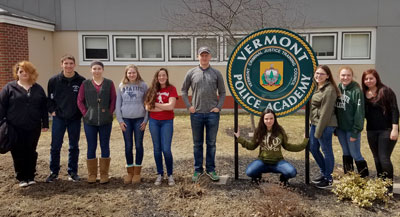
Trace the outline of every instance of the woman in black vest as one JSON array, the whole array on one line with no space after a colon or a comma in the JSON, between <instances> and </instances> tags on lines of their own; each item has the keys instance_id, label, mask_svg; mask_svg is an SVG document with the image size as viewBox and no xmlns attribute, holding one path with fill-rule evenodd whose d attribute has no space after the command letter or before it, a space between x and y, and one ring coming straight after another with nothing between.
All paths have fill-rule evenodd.
<instances>
[{"instance_id":1,"label":"woman in black vest","mask_svg":"<svg viewBox=\"0 0 400 217\"><path fill-rule=\"evenodd\" d=\"M97 136L99 134L101 151L101 157L99 161L100 167L100 183L107 183L109 180L108 172L111 158L110 157L110 153L109 144L113 118L113 113L115 109L116 97L116 93L114 85L112 81L103 77L104 67L103 62L95 61L90 64L92 75L93 75L92 79L85 80L81 85L78 96L78 106L83 115L84 127L88 146L87 155L88 179L88 183L96 183L98 167L98 161L96 157L97 141Z\"/></svg>"},{"instance_id":2,"label":"woman in black vest","mask_svg":"<svg viewBox=\"0 0 400 217\"><path fill-rule=\"evenodd\" d=\"M17 136L17 141L13 145L11 152L14 163L16 178L20 181L19 186L24 187L37 183L34 180L38 155L36 149L41 132L46 132L49 126L47 109L46 104L47 99L43 89L36 81L38 74L33 64L27 61L23 61L16 64L13 69L13 75L16 80L10 82L4 86L0 93L0 119L6 117L9 124L13 126Z\"/></svg>"}]
</instances>

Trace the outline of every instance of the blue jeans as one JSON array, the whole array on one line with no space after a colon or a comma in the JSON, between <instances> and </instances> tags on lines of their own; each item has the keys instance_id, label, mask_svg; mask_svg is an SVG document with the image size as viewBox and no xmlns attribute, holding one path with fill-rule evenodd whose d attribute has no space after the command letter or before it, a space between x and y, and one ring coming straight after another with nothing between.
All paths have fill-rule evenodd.
<instances>
[{"instance_id":1,"label":"blue jeans","mask_svg":"<svg viewBox=\"0 0 400 217\"><path fill-rule=\"evenodd\" d=\"M87 153L87 159L92 159L96 158L97 140L97 136L99 135L100 144L101 152L101 157L104 158L109 158L110 156L110 150L109 146L110 140L110 136L112 128L112 123L103 125L101 126L87 125L89 124L84 123L84 128L86 136L88 146Z\"/></svg>"},{"instance_id":2,"label":"blue jeans","mask_svg":"<svg viewBox=\"0 0 400 217\"><path fill-rule=\"evenodd\" d=\"M320 169L321 174L328 180L332 180L332 174L334 167L334 156L332 148L332 135L335 129L335 127L331 127L329 126L324 129L322 136L318 139L314 137L316 127L315 125L311 125L310 134L310 150L312 154ZM323 154L321 153L320 148L322 149Z\"/></svg>"},{"instance_id":3,"label":"blue jeans","mask_svg":"<svg viewBox=\"0 0 400 217\"><path fill-rule=\"evenodd\" d=\"M151 135L153 143L154 152L154 156L157 169L157 173L160 175L164 175L162 157L164 156L166 166L167 170L167 175L169 176L173 174L173 158L171 150L171 145L173 133L173 119L169 120L156 120L149 117L149 128Z\"/></svg>"},{"instance_id":4,"label":"blue jeans","mask_svg":"<svg viewBox=\"0 0 400 217\"><path fill-rule=\"evenodd\" d=\"M349 131L345 131L340 129L336 129L336 133L339 141L341 145L344 157L345 156L350 156L356 161L363 161L364 159L361 153L360 148L360 139L361 141L360 132L357 136L357 140L353 142L350 141L350 138L352 133Z\"/></svg>"},{"instance_id":5,"label":"blue jeans","mask_svg":"<svg viewBox=\"0 0 400 217\"><path fill-rule=\"evenodd\" d=\"M140 130L140 127L143 122L144 118L134 118L136 119L123 118L123 120L126 125L126 129L123 133L124 140L125 144L125 154L127 165L132 165L133 163L133 135L135 140L136 156L136 162L135 160L136 165L141 165L142 163L144 150L143 147L143 141L144 131Z\"/></svg>"},{"instance_id":6,"label":"blue jeans","mask_svg":"<svg viewBox=\"0 0 400 217\"><path fill-rule=\"evenodd\" d=\"M194 165L195 171L199 172L203 172L203 154L204 132L204 127L206 131L206 149L207 147L206 154L206 172L211 172L215 171L215 165L216 143L216 139L219 125L220 113L208 112L210 113L193 113L190 115L193 138L194 148Z\"/></svg>"},{"instance_id":7,"label":"blue jeans","mask_svg":"<svg viewBox=\"0 0 400 217\"><path fill-rule=\"evenodd\" d=\"M67 120L54 116L52 124L52 132L50 156L50 169L52 174L58 174L60 169L60 153L62 146L65 133L66 129L68 132L69 145L68 168L68 174L74 173L77 174L78 170L79 146L79 142L81 126L81 119L73 120Z\"/></svg>"},{"instance_id":8,"label":"blue jeans","mask_svg":"<svg viewBox=\"0 0 400 217\"><path fill-rule=\"evenodd\" d=\"M293 178L297 175L297 170L288 162L284 160L280 160L278 163L274 164L269 164L265 163L261 160L258 159L249 164L246 170L246 175L252 178L256 178L261 177L262 173L279 173L283 175L286 179Z\"/></svg>"}]
</instances>

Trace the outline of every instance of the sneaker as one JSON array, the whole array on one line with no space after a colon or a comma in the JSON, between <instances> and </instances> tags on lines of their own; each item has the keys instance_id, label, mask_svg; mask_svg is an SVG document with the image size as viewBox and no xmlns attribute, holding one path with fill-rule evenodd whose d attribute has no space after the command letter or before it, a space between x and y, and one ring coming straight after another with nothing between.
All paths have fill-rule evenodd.
<instances>
[{"instance_id":1,"label":"sneaker","mask_svg":"<svg viewBox=\"0 0 400 217\"><path fill-rule=\"evenodd\" d=\"M68 178L69 181L78 182L80 181L80 177L75 173L71 173Z\"/></svg>"},{"instance_id":2,"label":"sneaker","mask_svg":"<svg viewBox=\"0 0 400 217\"><path fill-rule=\"evenodd\" d=\"M58 179L58 174L53 173L52 172L46 180L46 183L50 183Z\"/></svg>"},{"instance_id":3,"label":"sneaker","mask_svg":"<svg viewBox=\"0 0 400 217\"><path fill-rule=\"evenodd\" d=\"M157 177L155 182L153 183L157 186L160 185L162 183L163 177L163 176L159 174Z\"/></svg>"},{"instance_id":4,"label":"sneaker","mask_svg":"<svg viewBox=\"0 0 400 217\"><path fill-rule=\"evenodd\" d=\"M19 186L20 187L27 187L28 186L28 182L26 181L20 181Z\"/></svg>"},{"instance_id":5,"label":"sneaker","mask_svg":"<svg viewBox=\"0 0 400 217\"><path fill-rule=\"evenodd\" d=\"M204 173L202 172L195 171L192 177L192 181L195 182L197 182Z\"/></svg>"},{"instance_id":6,"label":"sneaker","mask_svg":"<svg viewBox=\"0 0 400 217\"><path fill-rule=\"evenodd\" d=\"M207 172L207 174L210 178L212 181L219 181L220 178L219 177L215 171L211 172Z\"/></svg>"},{"instance_id":7,"label":"sneaker","mask_svg":"<svg viewBox=\"0 0 400 217\"><path fill-rule=\"evenodd\" d=\"M322 181L317 184L316 185L317 188L324 189L331 189L332 187L332 180L323 179Z\"/></svg>"},{"instance_id":8,"label":"sneaker","mask_svg":"<svg viewBox=\"0 0 400 217\"><path fill-rule=\"evenodd\" d=\"M311 181L313 184L317 184L321 182L321 181L325 179L324 178L321 174L319 177Z\"/></svg>"},{"instance_id":9,"label":"sneaker","mask_svg":"<svg viewBox=\"0 0 400 217\"><path fill-rule=\"evenodd\" d=\"M175 182L172 175L171 175L169 176L168 177L168 185L171 186L175 185Z\"/></svg>"},{"instance_id":10,"label":"sneaker","mask_svg":"<svg viewBox=\"0 0 400 217\"><path fill-rule=\"evenodd\" d=\"M27 182L29 186L32 185L36 184L36 181L32 179L28 179L30 180L27 180Z\"/></svg>"}]
</instances>

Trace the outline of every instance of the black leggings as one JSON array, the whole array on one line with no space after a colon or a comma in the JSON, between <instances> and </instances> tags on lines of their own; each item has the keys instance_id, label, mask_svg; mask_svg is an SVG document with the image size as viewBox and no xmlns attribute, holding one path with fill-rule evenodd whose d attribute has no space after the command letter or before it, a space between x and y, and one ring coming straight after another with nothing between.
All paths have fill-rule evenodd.
<instances>
[{"instance_id":1,"label":"black leggings","mask_svg":"<svg viewBox=\"0 0 400 217\"><path fill-rule=\"evenodd\" d=\"M367 131L367 136L369 145L373 155L378 176L385 178L389 178L393 180L393 167L392 163L390 159L391 155L397 141L390 140L391 129L386 130L376 131Z\"/></svg>"},{"instance_id":2,"label":"black leggings","mask_svg":"<svg viewBox=\"0 0 400 217\"><path fill-rule=\"evenodd\" d=\"M15 171L17 180L22 181L33 180L35 176L37 159L38 155L36 149L41 132L41 128L40 127L30 130L26 130L19 128L15 127L16 132L18 137L17 142L13 146L11 153L13 158Z\"/></svg>"}]
</instances>

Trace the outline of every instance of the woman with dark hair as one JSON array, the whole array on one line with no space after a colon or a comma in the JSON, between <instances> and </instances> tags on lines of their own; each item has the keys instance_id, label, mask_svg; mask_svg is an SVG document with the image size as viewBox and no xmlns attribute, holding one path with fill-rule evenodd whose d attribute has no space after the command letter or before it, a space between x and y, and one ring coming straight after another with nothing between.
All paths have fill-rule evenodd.
<instances>
[{"instance_id":1,"label":"woman with dark hair","mask_svg":"<svg viewBox=\"0 0 400 217\"><path fill-rule=\"evenodd\" d=\"M234 134L240 144L245 148L249 150L253 150L260 146L260 149L258 159L249 164L246 170L246 174L258 183L261 179L262 173L281 173L280 180L285 186L289 179L295 177L297 173L296 169L288 162L284 160L281 149L282 147L289 151L297 152L303 150L309 141L306 137L301 144L296 145L288 143L288 138L283 128L278 123L275 113L270 109L268 109L262 113L259 120L258 126L255 130L254 136L252 140L248 141L240 136L240 131Z\"/></svg>"},{"instance_id":2,"label":"woman with dark hair","mask_svg":"<svg viewBox=\"0 0 400 217\"><path fill-rule=\"evenodd\" d=\"M127 174L124 178L124 184L136 183L140 183L141 179L141 163L142 165L144 151L143 146L143 140L144 132L148 119L148 113L144 107L144 101L147 90L148 89L146 84L143 80L136 65L128 65L125 69L124 76L117 90L116 111L116 116L123 134L125 145L125 153ZM134 138L136 151L135 164L133 160L133 136Z\"/></svg>"},{"instance_id":3,"label":"woman with dark hair","mask_svg":"<svg viewBox=\"0 0 400 217\"><path fill-rule=\"evenodd\" d=\"M150 111L149 128L153 142L154 152L154 156L158 175L154 184L159 186L162 182L164 173L163 166L163 155L166 164L168 180L168 185L173 186L175 183L172 175L173 173L173 158L171 150L171 146L173 131L174 108L178 95L175 87L169 83L169 77L167 69L161 67L155 74L151 86L148 91L146 96L145 103L146 110Z\"/></svg>"},{"instance_id":4,"label":"woman with dark hair","mask_svg":"<svg viewBox=\"0 0 400 217\"><path fill-rule=\"evenodd\" d=\"M393 180L393 166L390 158L398 138L399 130L398 126L399 120L399 110L397 104L396 94L388 87L382 83L378 72L374 69L370 69L363 72L362 79L362 87L365 97L365 115L367 122L367 136L369 145L373 155L378 176ZM390 187L388 191L392 191L392 187Z\"/></svg>"},{"instance_id":5,"label":"woman with dark hair","mask_svg":"<svg viewBox=\"0 0 400 217\"><path fill-rule=\"evenodd\" d=\"M359 84L353 80L353 71L351 67L346 66L339 69L339 74L340 82L338 87L341 92L340 96L337 100L336 107L336 111L338 122L338 126L336 130L336 134L341 145L343 154L343 165L344 173L354 170L353 161L354 158L358 172L362 178L369 175L367 163L361 153L361 132L364 126L364 95Z\"/></svg>"},{"instance_id":6,"label":"woman with dark hair","mask_svg":"<svg viewBox=\"0 0 400 217\"><path fill-rule=\"evenodd\" d=\"M3 87L0 93L0 119L6 117L8 122L13 128L16 133L17 140L12 146L11 154L13 159L16 176L20 187L25 187L36 183L34 180L35 176L37 160L38 155L36 150L41 131L46 132L49 126L47 108L46 103L47 99L43 88L36 82L38 74L33 64L27 61L23 61L16 64L13 68L13 75L16 80L10 82Z\"/></svg>"},{"instance_id":7,"label":"woman with dark hair","mask_svg":"<svg viewBox=\"0 0 400 217\"><path fill-rule=\"evenodd\" d=\"M332 136L334 131L337 126L337 119L335 113L335 102L340 93L332 75L331 71L327 65L319 65L314 74L314 81L317 85L317 89L311 99L311 109L310 118L311 122L310 135L310 150L320 169L320 176L312 181L319 188L331 188L333 179L332 174L334 167L334 156L332 148ZM322 149L322 154L320 150L320 149Z\"/></svg>"},{"instance_id":8,"label":"woman with dark hair","mask_svg":"<svg viewBox=\"0 0 400 217\"><path fill-rule=\"evenodd\" d=\"M113 113L115 109L116 93L113 81L103 77L104 67L103 63L99 61L93 61L90 66L92 74L92 79L85 80L80 87L77 102L78 102L78 106L83 116L84 128L88 145L87 154L88 180L89 183L95 183L97 178L98 166L98 158L96 158L97 140L99 136L101 152L101 158L99 159L100 173L100 184L109 183L110 149L109 144L112 127Z\"/></svg>"}]
</instances>

